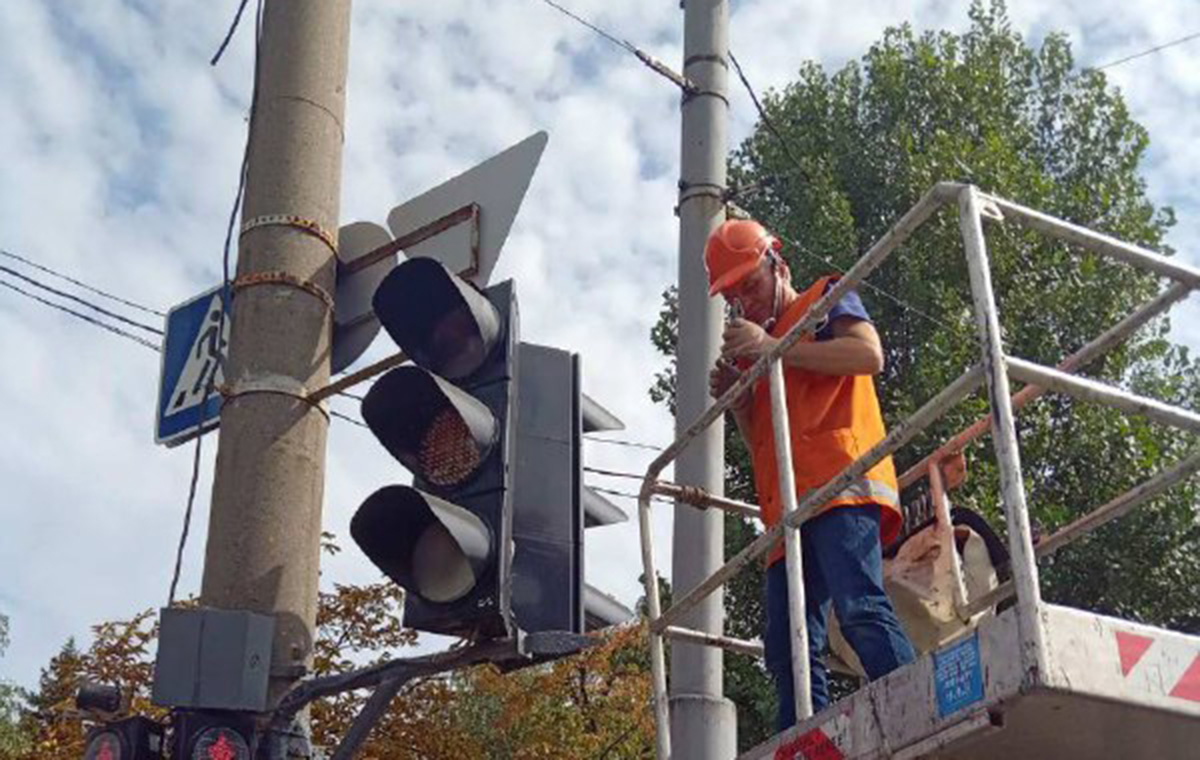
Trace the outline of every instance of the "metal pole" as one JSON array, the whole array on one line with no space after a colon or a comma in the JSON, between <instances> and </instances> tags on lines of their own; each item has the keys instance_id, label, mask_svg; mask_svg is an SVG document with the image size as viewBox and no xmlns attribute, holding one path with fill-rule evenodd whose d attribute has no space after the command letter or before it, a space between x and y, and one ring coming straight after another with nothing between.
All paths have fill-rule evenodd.
<instances>
[{"instance_id":1,"label":"metal pole","mask_svg":"<svg viewBox=\"0 0 1200 760\"><path fill-rule=\"evenodd\" d=\"M679 434L710 405L706 378L718 355L723 312L709 296L702 252L710 232L724 220L728 106L727 96L728 0L688 0L685 4L683 75L697 86L697 92L685 94L682 104L681 173L678 212L680 220L676 429ZM723 697L723 651L678 641L671 649L671 692L672 754L677 757L726 760L736 754L736 715L734 705ZM677 504L674 519L672 582L675 589L692 588L721 565L724 553L723 513ZM718 419L675 464L675 481L681 485L700 487L717 496L723 495L724 463L724 425ZM684 622L687 627L717 635L723 631L723 593L716 593Z\"/></svg>"},{"instance_id":2,"label":"metal pole","mask_svg":"<svg viewBox=\"0 0 1200 760\"><path fill-rule=\"evenodd\" d=\"M800 723L812 715L812 703L808 637L803 572L800 525L784 528L785 555L789 618L789 633L796 722ZM783 508L783 519L787 520L798 510L797 505L789 422L782 358L772 362L769 384L774 442L780 492Z\"/></svg>"},{"instance_id":3,"label":"metal pole","mask_svg":"<svg viewBox=\"0 0 1200 760\"><path fill-rule=\"evenodd\" d=\"M203 606L274 614L276 623L268 697L272 707L305 674L311 661L317 605L320 530L328 417L305 395L328 384L330 371L331 306L321 297L334 291L334 251L320 237L291 226L256 225L240 238L235 312L226 377L230 392L222 411L201 596ZM335 234L338 227L345 92L351 0L266 0L260 46L257 100L250 130L250 153L243 219L249 221L273 215L300 216ZM311 757L305 718L269 737L272 756Z\"/></svg>"},{"instance_id":4,"label":"metal pole","mask_svg":"<svg viewBox=\"0 0 1200 760\"><path fill-rule=\"evenodd\" d=\"M976 188L968 185L959 195L960 221L988 390L993 426L993 440L999 467L1002 498L1007 522L1012 572L1017 594L1018 629L1021 641L1023 669L1027 677L1034 682L1046 677L1048 665L1047 653L1040 618L1040 592L1029 517L1024 490L1006 362L981 220L981 198Z\"/></svg>"}]
</instances>

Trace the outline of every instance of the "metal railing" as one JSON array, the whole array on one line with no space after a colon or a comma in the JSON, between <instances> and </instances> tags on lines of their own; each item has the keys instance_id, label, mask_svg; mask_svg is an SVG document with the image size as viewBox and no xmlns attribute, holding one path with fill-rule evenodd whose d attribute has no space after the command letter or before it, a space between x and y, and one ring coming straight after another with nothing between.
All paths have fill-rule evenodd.
<instances>
[{"instance_id":1,"label":"metal railing","mask_svg":"<svg viewBox=\"0 0 1200 760\"><path fill-rule=\"evenodd\" d=\"M1193 432L1200 432L1199 414L1071 374L1106 352L1200 286L1200 271L1155 253L981 192L975 186L944 182L934 186L819 299L793 328L648 466L639 494L639 521L649 628L649 638L658 758L670 759L670 720L664 654L665 637L753 654L763 652L758 643L678 626L678 620L784 537L797 722L812 716L799 528L806 518L883 459L897 451L986 382L990 412L899 477L902 488L928 475L935 509L941 520L949 519L939 465L985 434L992 434L999 469L1002 501L1007 527L1012 578L982 598L968 600L959 564L953 561L955 610L963 621L1014 594L1023 669L1046 672L1044 633L1037 611L1040 600L1036 560L1139 506L1200 470L1200 448L1155 477L1080 518L1034 546L1022 477L1013 414L1050 389ZM980 360L832 480L797 502L790 451L791 437L785 407L782 356L824 318L834 304L863 281L942 206L957 202L980 346ZM744 392L768 373L783 517L710 576L682 595L666 612L661 609L650 527L650 498L661 494L701 508L713 507L749 516L759 516L757 506L712 495L697 488L658 482L661 471ZM1004 353L982 222L1011 220L1047 235L1174 280L1167 289L1052 369ZM1010 394L1009 377L1028 384L1015 395Z\"/></svg>"}]
</instances>

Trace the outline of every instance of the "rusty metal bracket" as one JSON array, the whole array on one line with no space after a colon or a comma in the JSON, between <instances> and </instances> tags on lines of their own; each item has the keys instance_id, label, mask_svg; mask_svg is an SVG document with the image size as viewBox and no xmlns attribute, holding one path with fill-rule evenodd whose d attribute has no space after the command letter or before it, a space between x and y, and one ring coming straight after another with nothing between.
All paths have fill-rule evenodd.
<instances>
[{"instance_id":1,"label":"rusty metal bracket","mask_svg":"<svg viewBox=\"0 0 1200 760\"><path fill-rule=\"evenodd\" d=\"M282 226L294 228L320 239L337 256L337 243L336 236L324 227L317 221L296 215L286 214L274 214L255 217L246 221L241 225L239 236L244 235L252 230L268 226Z\"/></svg>"},{"instance_id":2,"label":"rusty metal bracket","mask_svg":"<svg viewBox=\"0 0 1200 760\"><path fill-rule=\"evenodd\" d=\"M311 281L305 281L290 273L279 271L254 272L240 276L232 282L232 288L234 295L240 290L250 287L265 285L281 285L295 288L312 295L322 301L331 312L334 308L334 300L328 291Z\"/></svg>"},{"instance_id":3,"label":"rusty metal bracket","mask_svg":"<svg viewBox=\"0 0 1200 760\"><path fill-rule=\"evenodd\" d=\"M481 207L476 203L469 203L429 223L396 238L391 242L342 265L343 270L348 273L354 273L370 267L400 251L412 246L465 222L470 222L472 226L470 247L471 265L465 270L455 274L468 279L479 273L480 221Z\"/></svg>"}]
</instances>

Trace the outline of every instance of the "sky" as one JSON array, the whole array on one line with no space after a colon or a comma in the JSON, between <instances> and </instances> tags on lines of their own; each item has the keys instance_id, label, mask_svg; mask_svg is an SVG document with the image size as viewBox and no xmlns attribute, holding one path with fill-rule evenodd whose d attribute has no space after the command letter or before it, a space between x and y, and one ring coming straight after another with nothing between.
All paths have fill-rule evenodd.
<instances>
[{"instance_id":1,"label":"sky","mask_svg":"<svg viewBox=\"0 0 1200 760\"><path fill-rule=\"evenodd\" d=\"M389 209L541 129L550 140L492 279L516 278L524 339L581 352L585 390L626 422L622 440L663 446L672 439L672 419L646 392L664 362L648 341L664 291L677 277L678 91L626 52L538 0L441 0L435 4L356 0L353 6L341 220L385 223ZM237 2L5 0L0 10L0 247L156 310L165 310L219 283L222 245L244 139L252 57L252 22L244 23L217 67L208 62L227 29ZM156 446L152 430L161 358L156 352L0 288L0 345L6 359L0 395L6 401L0 433L0 613L9 616L11 644L0 660L0 676L28 686L68 637L87 643L92 625L165 604L187 497L193 449ZM860 56L887 26L907 21L920 30L966 27L966 2L853 0L743 0L732 4L731 45L758 91L783 87L808 58L835 69ZM1152 200L1175 208L1180 221L1168 240L1191 264L1200 264L1200 65L1200 40L1117 66L1107 72L1153 140L1144 170ZM1036 44L1052 29L1068 33L1080 64L1100 65L1198 31L1192 0L1159 0L1149 12L1115 0L1011 0L1014 27ZM339 536L345 550L322 565L322 584L371 582L381 577L348 539L348 519L367 494L408 477L364 429L334 419L329 438L323 527ZM676 0L563 0L578 14L679 69L683 15ZM632 606L640 594L638 532L633 521L588 532L588 580ZM206 439L197 501L180 580L181 597L199 592L216 437ZM641 475L654 451L589 441L587 465ZM749 99L731 78L731 149L752 130L756 118ZM1175 336L1200 349L1199 298L1174 311ZM664 507L654 517L658 565L670 568L670 511ZM635 481L588 474L593 485L633 492ZM67 290L70 286L6 258L0 263ZM161 317L106 303L130 318L161 325ZM356 417L356 402L337 398L332 408ZM390 353L385 335L362 361ZM634 501L613 497L633 516Z\"/></svg>"}]
</instances>

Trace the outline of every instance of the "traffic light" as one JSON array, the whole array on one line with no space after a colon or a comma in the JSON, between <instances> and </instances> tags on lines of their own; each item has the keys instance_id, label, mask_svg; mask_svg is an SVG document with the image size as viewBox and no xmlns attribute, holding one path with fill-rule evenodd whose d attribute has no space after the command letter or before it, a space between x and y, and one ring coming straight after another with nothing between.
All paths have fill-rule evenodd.
<instances>
[{"instance_id":1,"label":"traffic light","mask_svg":"<svg viewBox=\"0 0 1200 760\"><path fill-rule=\"evenodd\" d=\"M91 730L86 738L86 746L84 760L161 760L162 756L164 728L161 724L141 716L135 716L106 723Z\"/></svg>"},{"instance_id":2,"label":"traffic light","mask_svg":"<svg viewBox=\"0 0 1200 760\"><path fill-rule=\"evenodd\" d=\"M179 711L174 714L173 725L172 760L252 760L255 737L254 716L243 713L216 711Z\"/></svg>"},{"instance_id":3,"label":"traffic light","mask_svg":"<svg viewBox=\"0 0 1200 760\"><path fill-rule=\"evenodd\" d=\"M396 266L375 290L373 310L388 333L414 363L391 370L371 387L362 404L362 417L385 448L414 474L413 486L389 486L376 491L362 504L351 521L351 536L373 563L407 590L404 622L414 629L450 635L496 637L512 634L510 607L512 469L510 453L514 438L517 325L517 309L511 281L480 291L431 258L413 258Z\"/></svg>"},{"instance_id":4,"label":"traffic light","mask_svg":"<svg viewBox=\"0 0 1200 760\"><path fill-rule=\"evenodd\" d=\"M519 342L516 300L511 280L480 291L430 258L415 258L398 265L381 283L373 299L374 311L389 334L416 365L394 369L374 384L362 403L362 417L386 449L414 474L413 486L386 486L368 497L351 520L351 536L378 568L406 589L405 624L417 630L476 638L546 631L579 631L612 623L625 611L616 601L588 589L584 582L583 529L624 519L622 512L582 485L582 434L585 429L611 429L621 423L580 393L579 357L568 352Z\"/></svg>"}]
</instances>

